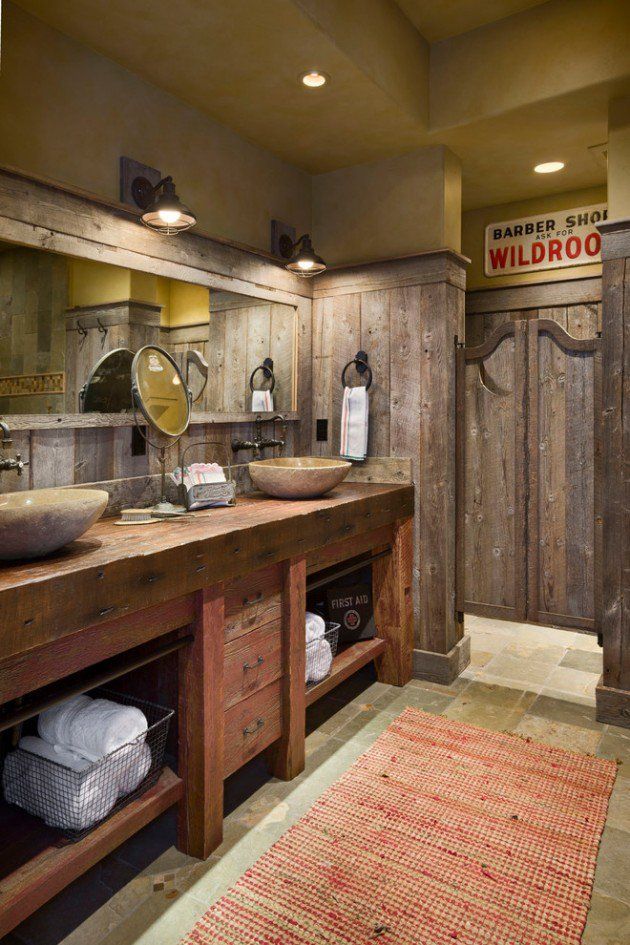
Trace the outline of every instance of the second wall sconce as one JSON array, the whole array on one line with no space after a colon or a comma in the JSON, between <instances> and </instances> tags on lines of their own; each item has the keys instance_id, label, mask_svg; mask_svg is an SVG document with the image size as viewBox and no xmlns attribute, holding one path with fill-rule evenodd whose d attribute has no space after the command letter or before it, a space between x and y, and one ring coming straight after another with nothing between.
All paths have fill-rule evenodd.
<instances>
[{"instance_id":1,"label":"second wall sconce","mask_svg":"<svg viewBox=\"0 0 630 945\"><path fill-rule=\"evenodd\" d=\"M165 235L174 235L190 228L195 225L197 221L193 212L182 203L176 192L175 185L171 176L163 178L154 186L147 178L139 176L134 179L131 186L131 191L134 201L143 211L141 219L146 226Z\"/></svg>"}]
</instances>

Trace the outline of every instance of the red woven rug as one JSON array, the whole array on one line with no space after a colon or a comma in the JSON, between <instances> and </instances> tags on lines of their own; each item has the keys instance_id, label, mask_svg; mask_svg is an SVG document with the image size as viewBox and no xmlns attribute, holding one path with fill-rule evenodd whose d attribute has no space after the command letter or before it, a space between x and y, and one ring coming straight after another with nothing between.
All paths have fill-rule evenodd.
<instances>
[{"instance_id":1,"label":"red woven rug","mask_svg":"<svg viewBox=\"0 0 630 945\"><path fill-rule=\"evenodd\" d=\"M589 906L598 847L616 771L615 763L484 730L408 708L377 741L249 871L210 909L183 941L188 945L369 945L518 945L572 945L580 942Z\"/></svg>"}]
</instances>

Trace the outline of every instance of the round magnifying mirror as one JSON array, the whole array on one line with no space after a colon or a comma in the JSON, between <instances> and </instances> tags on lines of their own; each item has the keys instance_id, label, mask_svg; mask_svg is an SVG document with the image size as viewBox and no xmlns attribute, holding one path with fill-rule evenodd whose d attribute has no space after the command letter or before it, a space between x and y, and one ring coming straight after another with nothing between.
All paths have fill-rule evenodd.
<instances>
[{"instance_id":1,"label":"round magnifying mirror","mask_svg":"<svg viewBox=\"0 0 630 945\"><path fill-rule=\"evenodd\" d=\"M134 357L131 370L132 382L132 392L136 402L145 418L156 430L165 435L173 438L181 436L188 428L191 410L189 392L179 368L171 356L159 346L149 345L140 349Z\"/></svg>"},{"instance_id":2,"label":"round magnifying mirror","mask_svg":"<svg viewBox=\"0 0 630 945\"><path fill-rule=\"evenodd\" d=\"M120 413L132 410L131 385L131 369L134 355L130 349L119 348L105 354L96 363L79 395L79 406L80 412Z\"/></svg>"}]
</instances>

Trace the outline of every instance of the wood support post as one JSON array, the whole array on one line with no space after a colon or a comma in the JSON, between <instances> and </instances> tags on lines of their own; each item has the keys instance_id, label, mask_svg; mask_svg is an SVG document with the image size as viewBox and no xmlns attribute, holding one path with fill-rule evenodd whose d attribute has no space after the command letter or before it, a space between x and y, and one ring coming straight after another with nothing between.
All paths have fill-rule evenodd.
<instances>
[{"instance_id":1,"label":"wood support post","mask_svg":"<svg viewBox=\"0 0 630 945\"><path fill-rule=\"evenodd\" d=\"M602 425L601 495L603 527L601 573L601 618L595 622L600 624L604 650L603 675L596 692L597 716L599 721L630 727L630 589L627 582L630 569L630 523L628 489L628 470L630 463L630 317L630 219L606 222L601 225L602 239Z\"/></svg>"},{"instance_id":2,"label":"wood support post","mask_svg":"<svg viewBox=\"0 0 630 945\"><path fill-rule=\"evenodd\" d=\"M184 781L184 793L179 807L178 846L183 852L205 860L222 841L223 801L223 683L224 609L223 585L219 584L195 593L195 621L185 632L193 631L194 641L179 652L179 773Z\"/></svg>"},{"instance_id":3,"label":"wood support post","mask_svg":"<svg viewBox=\"0 0 630 945\"><path fill-rule=\"evenodd\" d=\"M285 672L283 679L282 706L282 736L271 752L271 764L274 775L284 780L290 780L295 777L305 768L305 713L306 709L305 660L306 563L304 556L286 561L283 566L283 613L282 620L284 656L283 661Z\"/></svg>"},{"instance_id":4,"label":"wood support post","mask_svg":"<svg viewBox=\"0 0 630 945\"><path fill-rule=\"evenodd\" d=\"M386 641L386 649L376 662L378 679L382 682L403 687L412 676L413 624L412 590L413 568L413 520L409 519L397 524L394 534L391 554L374 562L372 566L372 579L375 622L378 629L378 635Z\"/></svg>"}]
</instances>

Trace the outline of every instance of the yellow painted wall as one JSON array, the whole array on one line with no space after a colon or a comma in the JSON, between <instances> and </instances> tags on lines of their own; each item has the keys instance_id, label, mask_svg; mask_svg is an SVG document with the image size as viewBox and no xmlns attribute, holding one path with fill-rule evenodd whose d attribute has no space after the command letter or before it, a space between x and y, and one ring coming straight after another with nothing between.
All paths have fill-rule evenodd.
<instances>
[{"instance_id":1,"label":"yellow painted wall","mask_svg":"<svg viewBox=\"0 0 630 945\"><path fill-rule=\"evenodd\" d=\"M69 307L79 307L97 305L102 303L123 301L131 298L131 272L127 269L84 259L69 258Z\"/></svg>"},{"instance_id":2,"label":"yellow painted wall","mask_svg":"<svg viewBox=\"0 0 630 945\"><path fill-rule=\"evenodd\" d=\"M582 278L601 274L601 264L595 264L489 278L484 275L484 228L491 223L505 221L520 217L606 202L606 187L597 187L583 190L490 207L464 212L462 216L462 252L471 259L467 277L467 289L490 288L509 285L528 284Z\"/></svg>"},{"instance_id":3,"label":"yellow painted wall","mask_svg":"<svg viewBox=\"0 0 630 945\"><path fill-rule=\"evenodd\" d=\"M447 247L460 250L461 191L459 162L453 154L443 147L429 147L398 157L352 167L316 176L313 181L313 236L315 249L331 266L402 256Z\"/></svg>"},{"instance_id":4,"label":"yellow painted wall","mask_svg":"<svg viewBox=\"0 0 630 945\"><path fill-rule=\"evenodd\" d=\"M174 176L183 200L195 210L203 232L268 250L271 217L293 222L301 232L310 228L310 177L247 141L172 96L5 2L2 27L2 64L0 72L0 163L86 190L109 199L118 199L118 157L128 155Z\"/></svg>"},{"instance_id":5,"label":"yellow painted wall","mask_svg":"<svg viewBox=\"0 0 630 945\"><path fill-rule=\"evenodd\" d=\"M609 219L630 218L630 98L615 100L609 104L608 168Z\"/></svg>"},{"instance_id":6,"label":"yellow painted wall","mask_svg":"<svg viewBox=\"0 0 630 945\"><path fill-rule=\"evenodd\" d=\"M210 292L207 287L170 280L170 290L169 323L171 327L178 327L208 322L210 317Z\"/></svg>"}]
</instances>

